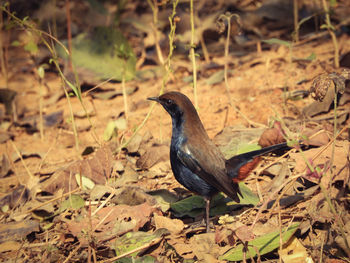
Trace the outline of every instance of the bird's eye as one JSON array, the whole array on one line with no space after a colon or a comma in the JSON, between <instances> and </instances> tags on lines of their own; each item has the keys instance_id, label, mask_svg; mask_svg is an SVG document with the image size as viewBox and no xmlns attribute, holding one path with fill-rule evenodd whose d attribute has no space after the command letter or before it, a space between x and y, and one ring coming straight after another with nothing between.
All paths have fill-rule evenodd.
<instances>
[{"instance_id":1,"label":"bird's eye","mask_svg":"<svg viewBox=\"0 0 350 263\"><path fill-rule=\"evenodd\" d=\"M168 105L168 106L172 104L172 100L168 99L164 102Z\"/></svg>"}]
</instances>

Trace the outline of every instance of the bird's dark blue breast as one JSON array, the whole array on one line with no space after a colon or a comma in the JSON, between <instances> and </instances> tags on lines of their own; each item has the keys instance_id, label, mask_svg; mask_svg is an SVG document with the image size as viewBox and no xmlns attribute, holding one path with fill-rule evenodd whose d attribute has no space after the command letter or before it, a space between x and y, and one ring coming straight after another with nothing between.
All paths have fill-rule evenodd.
<instances>
[{"instance_id":1,"label":"bird's dark blue breast","mask_svg":"<svg viewBox=\"0 0 350 263\"><path fill-rule=\"evenodd\" d=\"M187 154L181 152L183 147L181 146L186 142L186 138L184 138L182 134L179 137L176 133L178 132L173 130L172 139L171 143L170 152L170 158L172 170L177 181L189 190L195 193L206 197L210 197L219 192L217 189L209 184L194 173L187 167L183 163L178 156L183 156ZM173 135L175 131L175 136Z\"/></svg>"}]
</instances>

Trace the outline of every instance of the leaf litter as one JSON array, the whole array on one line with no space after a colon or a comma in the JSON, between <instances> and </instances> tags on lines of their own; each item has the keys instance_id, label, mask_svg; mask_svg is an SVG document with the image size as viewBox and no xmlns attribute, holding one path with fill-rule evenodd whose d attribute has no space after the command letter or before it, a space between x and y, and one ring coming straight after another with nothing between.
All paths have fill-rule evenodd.
<instances>
[{"instance_id":1,"label":"leaf litter","mask_svg":"<svg viewBox=\"0 0 350 263\"><path fill-rule=\"evenodd\" d=\"M163 72L159 67L154 44L156 39L167 44L168 7L161 9L159 16L160 24L156 38L148 24L153 20L150 8L144 3L128 3L123 15L126 20L124 36L137 55L144 56L144 63L139 64L135 79L125 84L130 115L125 117L121 83L110 82L90 92L88 84L85 99L91 102L86 113L76 97L70 97L78 129L78 139L72 134L70 114L57 72L45 72L44 81L48 87L44 97L44 140L39 137L39 82L32 73L23 69L23 64L10 60L11 74L19 75L8 82L11 91L18 94L5 101L5 115L0 115L1 133L1 187L0 256L1 260L34 261L86 261L149 262L210 262L281 259L285 262L305 261L346 262L344 258L349 257L349 188L350 180L348 127L349 123L349 81L348 69L334 70L329 62L333 59L332 44L329 39L316 37L313 41L307 39L299 45L277 39L285 37L292 23L284 8L275 13L273 1L264 1L258 8L248 1L236 1L240 8L247 4L245 11L240 14L247 37L270 39L260 49L236 35L229 57L223 57L223 41L217 41L215 14L225 7L222 2L216 6L207 1L198 5L197 19L203 22L197 32L195 43L208 46L210 63L198 59L199 114L210 136L227 157L256 149L261 145L275 144L286 138L295 141L301 139L309 146L294 149L283 157L279 154L266 157L242 185L243 200L238 204L221 195L214 198L211 219L213 233L205 233L201 222L204 204L202 197L193 196L174 180L169 162L170 118L156 107L146 125L120 152L114 151L131 137L146 115L150 105L145 98L158 95ZM188 14L181 9L178 32L182 32L173 61L174 68L166 90L179 90L193 99L191 86L186 82L191 76L192 67L183 44L190 36ZM230 105L223 81L223 61L230 61L229 80L230 92L241 112L264 128L250 127ZM101 67L93 75L80 59L77 64L82 82L92 85L100 83ZM33 69L37 66L19 46L9 48L10 55L26 63L26 67ZM333 144L334 96L336 91L339 98L337 111L339 132ZM349 52L349 36L343 33L338 39L343 53ZM77 4L71 16L82 17L84 8ZM126 67L128 77L134 75L133 60ZM269 19L280 22L282 30L276 31ZM117 72L106 72L120 79L120 67ZM136 15L138 8L146 10L144 16ZM119 59L123 59L120 46L116 51ZM75 149L76 140L80 141L80 150ZM201 59L204 55L204 49L198 48ZM343 1L339 1L339 7L349 6ZM293 94L311 94L311 96L293 96ZM98 134L98 140L94 139L93 133ZM14 115L10 108L18 110ZM165 44L160 50L167 51ZM85 155L79 154L89 148Z\"/></svg>"}]
</instances>

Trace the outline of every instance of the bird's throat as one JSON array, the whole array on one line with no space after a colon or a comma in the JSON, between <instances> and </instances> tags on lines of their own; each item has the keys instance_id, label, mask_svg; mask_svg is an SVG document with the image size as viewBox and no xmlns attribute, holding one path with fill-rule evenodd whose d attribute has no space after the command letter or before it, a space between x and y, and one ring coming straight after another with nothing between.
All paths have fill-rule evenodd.
<instances>
[{"instance_id":1,"label":"bird's throat","mask_svg":"<svg viewBox=\"0 0 350 263\"><path fill-rule=\"evenodd\" d=\"M184 121L182 117L178 117L180 118L172 118L172 132L171 143L171 147L174 148L178 149L183 143L187 141L187 137L186 139L183 131L184 127Z\"/></svg>"}]
</instances>

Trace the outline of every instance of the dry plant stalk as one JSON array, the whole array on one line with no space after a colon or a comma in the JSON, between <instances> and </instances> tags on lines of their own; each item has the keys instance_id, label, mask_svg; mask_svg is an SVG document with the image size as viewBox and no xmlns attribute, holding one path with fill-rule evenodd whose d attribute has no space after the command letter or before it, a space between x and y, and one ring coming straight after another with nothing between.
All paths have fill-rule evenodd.
<instances>
[{"instance_id":1,"label":"dry plant stalk","mask_svg":"<svg viewBox=\"0 0 350 263\"><path fill-rule=\"evenodd\" d=\"M332 39L333 44L334 48L334 66L335 68L339 68L340 67L339 60L339 48L336 36L334 30L335 29L330 20L329 11L328 4L327 6L326 0L322 0L322 4L325 14L326 23L325 27L326 27Z\"/></svg>"},{"instance_id":2,"label":"dry plant stalk","mask_svg":"<svg viewBox=\"0 0 350 263\"><path fill-rule=\"evenodd\" d=\"M257 127L264 127L266 126L261 124L250 120L249 118L245 116L233 102L233 100L230 94L230 90L228 80L228 69L229 47L230 42L231 26L231 18L234 17L236 18L236 22L240 28L241 24L239 15L227 12L226 14L221 14L217 21L217 22L221 28L220 23L224 23L221 21L226 19L228 28L227 29L227 34L225 44L225 55L224 74L225 86L230 105L243 119L247 121L250 126Z\"/></svg>"},{"instance_id":3,"label":"dry plant stalk","mask_svg":"<svg viewBox=\"0 0 350 263\"><path fill-rule=\"evenodd\" d=\"M293 0L293 9L294 21L295 37L295 42L299 42L299 30L298 19L299 21L298 12L298 0Z\"/></svg>"},{"instance_id":4,"label":"dry plant stalk","mask_svg":"<svg viewBox=\"0 0 350 263\"><path fill-rule=\"evenodd\" d=\"M165 63L164 62L164 67L166 71L166 73L163 77L160 93L161 94L163 93L166 82L167 83L171 70L171 60L173 53L174 48L175 48L173 44L175 35L176 24L178 20L176 16L176 8L179 1L180 0L173 0L173 8L172 13L169 18L170 25L169 40L169 53ZM125 142L120 145L115 151L119 152L128 145L131 141L138 133L143 127L151 115L156 104L156 102L153 102L146 116L139 126L138 125L131 137ZM148 0L149 4L151 2Z\"/></svg>"},{"instance_id":5,"label":"dry plant stalk","mask_svg":"<svg viewBox=\"0 0 350 263\"><path fill-rule=\"evenodd\" d=\"M197 89L197 74L196 57L195 50L196 46L194 42L195 33L194 22L194 21L193 0L190 0L190 14L191 34L190 51L190 55L192 63L193 84L194 96L194 102L195 108L199 109L198 108L198 104Z\"/></svg>"}]
</instances>

